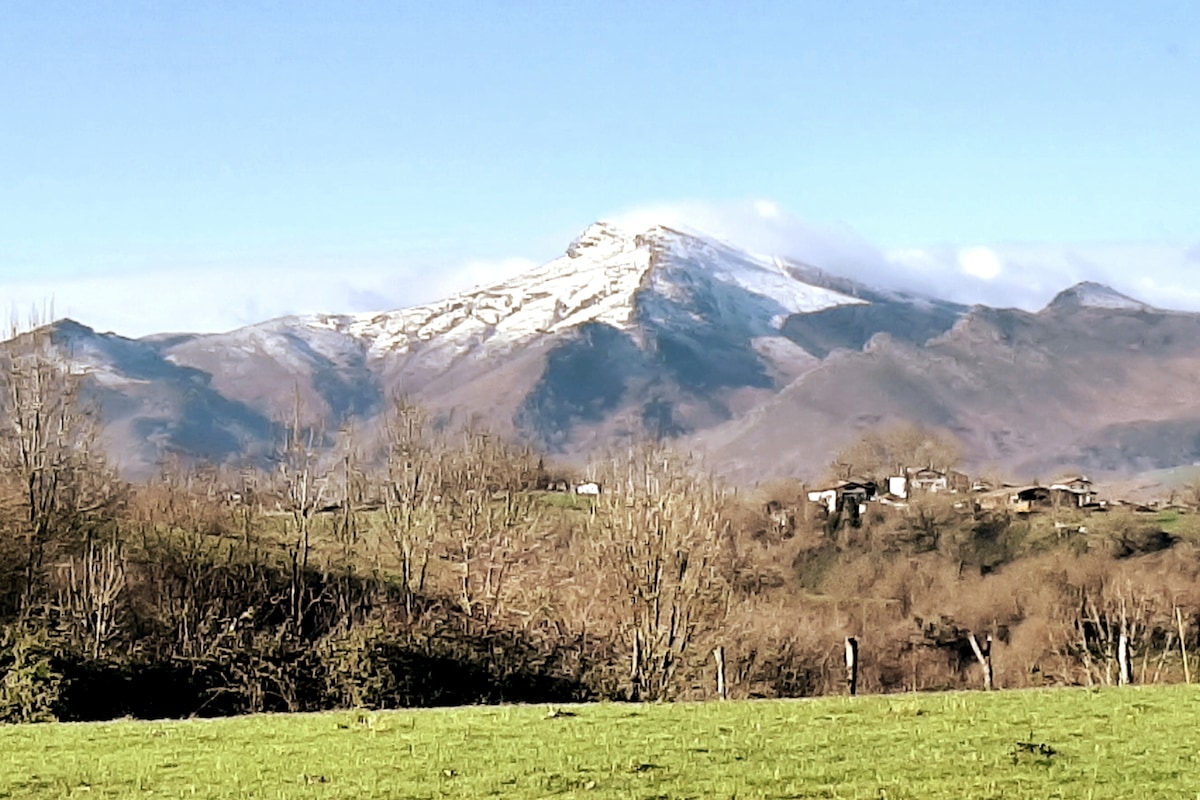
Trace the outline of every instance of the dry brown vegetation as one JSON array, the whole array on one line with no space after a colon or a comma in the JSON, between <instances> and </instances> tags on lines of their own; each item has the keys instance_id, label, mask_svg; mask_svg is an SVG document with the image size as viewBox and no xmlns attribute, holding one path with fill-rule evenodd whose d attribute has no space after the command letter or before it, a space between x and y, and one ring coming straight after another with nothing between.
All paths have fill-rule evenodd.
<instances>
[{"instance_id":1,"label":"dry brown vegetation","mask_svg":"<svg viewBox=\"0 0 1200 800\"><path fill-rule=\"evenodd\" d=\"M442 430L419 408L397 401L378 452L359 452L301 424L299 411L280 427L280 445L271 464L242 470L165 468L161 478L136 487L120 482L99 456L72 374L31 334L3 365L4 430L0 450L0 717L14 719L158 716L505 701L711 698L716 694L714 648L722 648L730 697L780 697L842 692L842 638L856 635L862 653L861 692L980 686L982 676L969 638L991 636L997 686L1117 683L1117 652L1123 635L1131 650L1139 683L1185 679L1184 655L1197 646L1200 562L1194 542L1165 534L1155 520L1120 511L1084 519L1065 512L1034 518L981 515L957 507L953 495L919 497L906 510L872 506L855 527L826 519L804 500L804 486L784 480L746 493L723 488L687 459L654 446L632 448L593 465L588 473L604 486L599 498L546 490L557 481L537 454L480 431ZM896 455L871 439L858 450L883 466ZM906 449L946 451L940 442L908 436Z\"/></svg>"}]
</instances>

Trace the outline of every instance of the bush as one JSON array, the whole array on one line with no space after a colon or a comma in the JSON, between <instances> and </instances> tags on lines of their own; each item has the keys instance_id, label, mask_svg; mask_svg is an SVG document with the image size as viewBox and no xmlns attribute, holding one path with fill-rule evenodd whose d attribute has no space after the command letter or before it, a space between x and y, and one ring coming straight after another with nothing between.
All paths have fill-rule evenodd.
<instances>
[{"instance_id":1,"label":"bush","mask_svg":"<svg viewBox=\"0 0 1200 800\"><path fill-rule=\"evenodd\" d=\"M830 542L826 542L814 548L802 550L795 556L792 566L800 586L804 589L811 592L820 592L828 573L837 564L839 557L839 551L836 545Z\"/></svg>"},{"instance_id":2,"label":"bush","mask_svg":"<svg viewBox=\"0 0 1200 800\"><path fill-rule=\"evenodd\" d=\"M63 677L56 665L57 647L47 630L18 624L5 626L0 638L0 721L14 723L43 722L56 721L63 685Z\"/></svg>"},{"instance_id":3,"label":"bush","mask_svg":"<svg viewBox=\"0 0 1200 800\"><path fill-rule=\"evenodd\" d=\"M340 630L330 634L321 642L318 652L325 684L324 691L327 701L337 708L365 708L374 709L386 707L393 699L396 691L396 680L382 645L386 640L386 633L382 625L369 623L344 631Z\"/></svg>"}]
</instances>

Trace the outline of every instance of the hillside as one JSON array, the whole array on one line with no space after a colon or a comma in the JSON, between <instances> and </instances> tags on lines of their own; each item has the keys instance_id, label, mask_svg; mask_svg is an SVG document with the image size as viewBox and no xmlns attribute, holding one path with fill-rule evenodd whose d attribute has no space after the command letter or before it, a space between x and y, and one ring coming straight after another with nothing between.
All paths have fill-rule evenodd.
<instances>
[{"instance_id":1,"label":"hillside","mask_svg":"<svg viewBox=\"0 0 1200 800\"><path fill-rule=\"evenodd\" d=\"M906 420L951 431L962 440L969 462L976 468L992 465L1030 476L1077 467L1099 472L1131 473L1200 461L1200 416L1192 400L1200 386L1200 315L1157 311L1138 305L1082 305L1057 300L1038 313L975 306L948 331L920 346L882 334L861 350L840 350L761 408L708 437L713 457L750 475L763 473L755 463L762 451L773 453L771 474L789 474L828 459L849 440L873 426ZM796 443L781 449L780 441Z\"/></svg>"}]
</instances>

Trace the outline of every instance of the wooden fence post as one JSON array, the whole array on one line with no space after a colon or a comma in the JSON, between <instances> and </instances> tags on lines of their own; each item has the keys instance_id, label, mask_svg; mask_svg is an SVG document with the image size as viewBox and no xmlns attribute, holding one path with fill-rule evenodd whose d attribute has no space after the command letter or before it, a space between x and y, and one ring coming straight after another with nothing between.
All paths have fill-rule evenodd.
<instances>
[{"instance_id":1,"label":"wooden fence post","mask_svg":"<svg viewBox=\"0 0 1200 800\"><path fill-rule=\"evenodd\" d=\"M1190 672L1186 647L1186 642L1185 629L1180 608L1176 605L1175 613L1179 634L1179 640L1183 663L1185 683L1190 684Z\"/></svg>"},{"instance_id":2,"label":"wooden fence post","mask_svg":"<svg viewBox=\"0 0 1200 800\"><path fill-rule=\"evenodd\" d=\"M641 699L642 658L641 653L641 639L640 630L635 629L633 639L633 648L631 656L631 663L630 676L632 688L632 693L631 700L638 703Z\"/></svg>"},{"instance_id":3,"label":"wooden fence post","mask_svg":"<svg viewBox=\"0 0 1200 800\"><path fill-rule=\"evenodd\" d=\"M858 676L858 640L854 637L846 637L845 642L846 681L849 693L853 697L857 692Z\"/></svg>"},{"instance_id":4,"label":"wooden fence post","mask_svg":"<svg viewBox=\"0 0 1200 800\"><path fill-rule=\"evenodd\" d=\"M974 633L969 631L968 640L973 651L983 670L984 682L983 690L988 691L993 690L993 668L991 655L993 640L989 633L985 638L985 646L981 647Z\"/></svg>"},{"instance_id":5,"label":"wooden fence post","mask_svg":"<svg viewBox=\"0 0 1200 800\"><path fill-rule=\"evenodd\" d=\"M716 677L717 693L720 700L727 700L728 696L726 683L725 656L723 646L717 646L712 652L716 665Z\"/></svg>"},{"instance_id":6,"label":"wooden fence post","mask_svg":"<svg viewBox=\"0 0 1200 800\"><path fill-rule=\"evenodd\" d=\"M1132 666L1129 651L1129 644L1127 632L1123 631L1119 634L1118 643L1118 649L1119 685L1128 685L1132 683Z\"/></svg>"}]
</instances>

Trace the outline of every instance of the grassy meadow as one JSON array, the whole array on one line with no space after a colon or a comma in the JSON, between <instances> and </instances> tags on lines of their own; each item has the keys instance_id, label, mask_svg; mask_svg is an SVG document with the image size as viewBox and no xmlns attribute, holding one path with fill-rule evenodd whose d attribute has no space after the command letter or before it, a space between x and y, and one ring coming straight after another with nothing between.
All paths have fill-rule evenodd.
<instances>
[{"instance_id":1,"label":"grassy meadow","mask_svg":"<svg viewBox=\"0 0 1200 800\"><path fill-rule=\"evenodd\" d=\"M1072 689L692 704L473 707L429 710L255 716L214 720L29 725L0 727L0 798L196 798L905 798L1200 797L1200 689L1178 686L1096 690Z\"/></svg>"}]
</instances>

